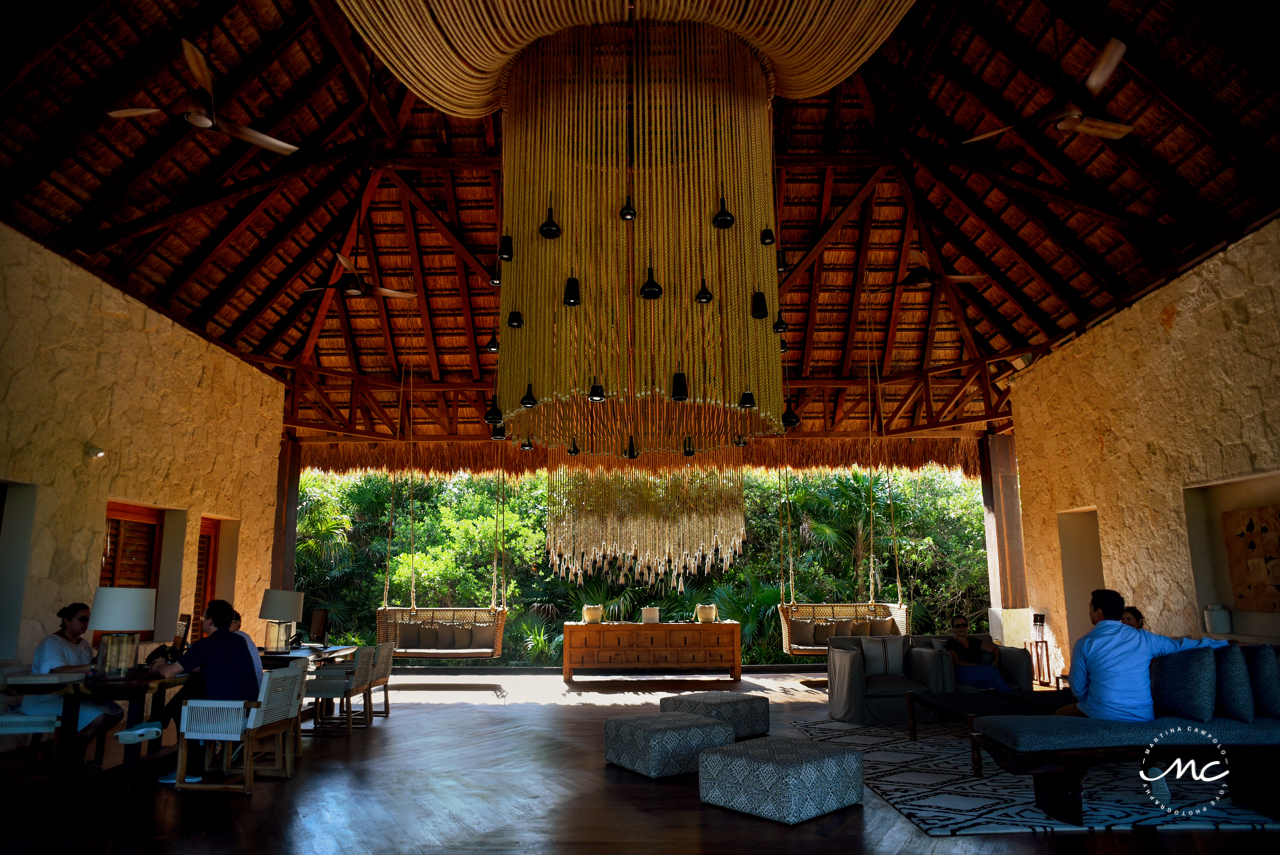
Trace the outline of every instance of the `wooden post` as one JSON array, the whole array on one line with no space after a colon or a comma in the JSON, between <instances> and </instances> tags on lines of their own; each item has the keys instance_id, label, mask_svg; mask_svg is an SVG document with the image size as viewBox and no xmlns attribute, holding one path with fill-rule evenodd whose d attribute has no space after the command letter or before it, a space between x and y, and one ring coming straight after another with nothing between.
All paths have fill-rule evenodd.
<instances>
[{"instance_id":1,"label":"wooden post","mask_svg":"<svg viewBox=\"0 0 1280 855\"><path fill-rule=\"evenodd\" d=\"M282 441L279 459L272 559L271 587L275 589L294 590L294 562L297 532L301 447L290 431Z\"/></svg>"},{"instance_id":2,"label":"wooden post","mask_svg":"<svg viewBox=\"0 0 1280 855\"><path fill-rule=\"evenodd\" d=\"M979 439L979 453L991 601L993 609L1027 608L1029 604L1025 570L1015 439L1012 435L988 434Z\"/></svg>"}]
</instances>

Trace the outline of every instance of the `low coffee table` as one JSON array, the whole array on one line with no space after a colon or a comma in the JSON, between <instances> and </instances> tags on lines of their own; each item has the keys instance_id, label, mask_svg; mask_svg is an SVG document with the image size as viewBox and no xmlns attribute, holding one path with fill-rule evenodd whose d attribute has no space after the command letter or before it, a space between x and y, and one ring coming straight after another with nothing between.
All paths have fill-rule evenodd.
<instances>
[{"instance_id":1,"label":"low coffee table","mask_svg":"<svg viewBox=\"0 0 1280 855\"><path fill-rule=\"evenodd\" d=\"M982 691L978 692L922 693L907 692L908 732L910 741L916 741L916 704L935 712L945 717L965 721L977 716L1016 715L1051 715L1059 708L1073 702L1076 697L1069 691L1018 691L1004 692Z\"/></svg>"}]
</instances>

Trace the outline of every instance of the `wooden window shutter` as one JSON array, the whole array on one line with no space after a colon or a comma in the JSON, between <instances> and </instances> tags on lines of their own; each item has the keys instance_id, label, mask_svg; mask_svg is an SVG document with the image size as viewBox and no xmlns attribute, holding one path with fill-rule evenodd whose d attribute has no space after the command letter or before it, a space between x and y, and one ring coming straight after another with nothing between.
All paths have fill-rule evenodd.
<instances>
[{"instance_id":1,"label":"wooden window shutter","mask_svg":"<svg viewBox=\"0 0 1280 855\"><path fill-rule=\"evenodd\" d=\"M155 509L109 502L107 510L107 527L99 585L104 587L155 588L158 567L159 548L162 525L162 512Z\"/></svg>"}]
</instances>

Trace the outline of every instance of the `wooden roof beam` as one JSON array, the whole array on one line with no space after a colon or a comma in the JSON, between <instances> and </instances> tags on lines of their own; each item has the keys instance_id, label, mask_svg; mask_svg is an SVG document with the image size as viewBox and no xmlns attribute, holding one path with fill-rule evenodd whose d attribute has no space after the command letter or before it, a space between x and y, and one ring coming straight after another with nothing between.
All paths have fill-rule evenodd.
<instances>
[{"instance_id":1,"label":"wooden roof beam","mask_svg":"<svg viewBox=\"0 0 1280 855\"><path fill-rule=\"evenodd\" d=\"M410 201L402 191L401 200L404 234L410 258L410 267L425 341L428 353L429 366L433 380L441 380L441 367L439 363L422 265L419 237Z\"/></svg>"},{"instance_id":2,"label":"wooden roof beam","mask_svg":"<svg viewBox=\"0 0 1280 855\"><path fill-rule=\"evenodd\" d=\"M456 278L473 380L481 377L479 359L467 271L464 261L455 251L454 256L456 272ZM458 211L456 191L451 171L443 174L445 198L449 218L461 232L462 223Z\"/></svg>"},{"instance_id":3,"label":"wooden roof beam","mask_svg":"<svg viewBox=\"0 0 1280 855\"><path fill-rule=\"evenodd\" d=\"M375 294L370 297L375 304L379 316L380 326L389 367L393 374L399 375L400 369L394 343L394 336L387 307L387 300L380 295ZM367 252L367 261L372 285L377 289L383 288L377 248L368 216L362 218L360 225L361 232Z\"/></svg>"},{"instance_id":4,"label":"wooden roof beam","mask_svg":"<svg viewBox=\"0 0 1280 855\"><path fill-rule=\"evenodd\" d=\"M842 360L842 376L850 376L855 350L856 336L866 281L866 275L869 261L870 237L873 224L875 204L875 186L864 202L860 223L857 253Z\"/></svg>"},{"instance_id":5,"label":"wooden roof beam","mask_svg":"<svg viewBox=\"0 0 1280 855\"><path fill-rule=\"evenodd\" d=\"M864 201L873 193L875 188L887 175L890 169L887 164L877 168L831 223L826 228L821 236L790 271L779 286L779 298L798 282L802 272L807 270L816 260L827 246L839 233L848 221L862 206Z\"/></svg>"},{"instance_id":6,"label":"wooden roof beam","mask_svg":"<svg viewBox=\"0 0 1280 855\"><path fill-rule=\"evenodd\" d=\"M451 247L456 254L461 256L480 278L481 283L492 290L490 283L492 273L475 256L472 252L430 207L426 201L393 170L389 170L385 173L400 190L402 197L421 213L431 226Z\"/></svg>"},{"instance_id":7,"label":"wooden roof beam","mask_svg":"<svg viewBox=\"0 0 1280 855\"><path fill-rule=\"evenodd\" d=\"M821 279L823 271L823 258L820 253L814 264L809 300L806 315L806 324L801 365L801 373L806 376L809 374L813 356L813 346L815 335L821 289ZM818 227L827 220L830 210L833 186L834 170L826 167L824 174L823 191L818 220Z\"/></svg>"},{"instance_id":8,"label":"wooden roof beam","mask_svg":"<svg viewBox=\"0 0 1280 855\"><path fill-rule=\"evenodd\" d=\"M333 47L363 99L368 103L372 116L389 141L399 144L401 131L382 93L371 86L371 61L367 65L351 38L349 22L331 0L308 0L326 38Z\"/></svg>"}]
</instances>

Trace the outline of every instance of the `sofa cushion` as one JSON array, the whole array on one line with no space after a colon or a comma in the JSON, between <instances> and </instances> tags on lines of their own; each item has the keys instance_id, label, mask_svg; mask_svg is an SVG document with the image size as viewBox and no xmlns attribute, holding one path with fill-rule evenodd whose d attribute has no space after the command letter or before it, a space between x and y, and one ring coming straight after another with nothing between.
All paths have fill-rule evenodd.
<instances>
[{"instance_id":1,"label":"sofa cushion","mask_svg":"<svg viewBox=\"0 0 1280 855\"><path fill-rule=\"evenodd\" d=\"M1156 716L1175 716L1206 723L1213 716L1216 699L1215 659L1211 648L1200 647L1153 658L1151 665L1151 684L1152 698Z\"/></svg>"},{"instance_id":2,"label":"sofa cushion","mask_svg":"<svg viewBox=\"0 0 1280 855\"><path fill-rule=\"evenodd\" d=\"M1245 657L1239 647L1226 646L1214 649L1216 676L1216 697L1215 716L1234 719L1248 723L1253 721L1255 713L1255 704Z\"/></svg>"},{"instance_id":3,"label":"sofa cushion","mask_svg":"<svg viewBox=\"0 0 1280 855\"><path fill-rule=\"evenodd\" d=\"M1196 731L1206 731L1225 745L1280 745L1280 720L1258 717L1250 724L1228 718L1212 718L1206 723L1198 724L1186 718L1159 716L1148 722L1124 722L1064 716L1045 715L1041 716L999 716L979 717L975 722L976 730L1013 750L1023 752L1120 747L1141 747L1150 744L1157 735L1165 745L1204 744L1206 736Z\"/></svg>"},{"instance_id":4,"label":"sofa cushion","mask_svg":"<svg viewBox=\"0 0 1280 855\"><path fill-rule=\"evenodd\" d=\"M397 624L397 647L401 649L413 649L420 647L419 634L419 624L410 622L401 622Z\"/></svg>"},{"instance_id":5,"label":"sofa cushion","mask_svg":"<svg viewBox=\"0 0 1280 855\"><path fill-rule=\"evenodd\" d=\"M469 627L453 627L454 638L452 647L455 649L468 649L472 647L472 629Z\"/></svg>"},{"instance_id":6,"label":"sofa cushion","mask_svg":"<svg viewBox=\"0 0 1280 855\"><path fill-rule=\"evenodd\" d=\"M1273 647L1264 645L1248 645L1240 648L1246 660L1257 715L1280 718L1280 662Z\"/></svg>"},{"instance_id":7,"label":"sofa cushion","mask_svg":"<svg viewBox=\"0 0 1280 855\"><path fill-rule=\"evenodd\" d=\"M436 627L438 634L438 640L435 649L453 649L456 647L454 637L454 627L441 625Z\"/></svg>"},{"instance_id":8,"label":"sofa cushion","mask_svg":"<svg viewBox=\"0 0 1280 855\"><path fill-rule=\"evenodd\" d=\"M870 636L891 636L899 634L896 622L891 618L884 618L870 620Z\"/></svg>"},{"instance_id":9,"label":"sofa cushion","mask_svg":"<svg viewBox=\"0 0 1280 855\"><path fill-rule=\"evenodd\" d=\"M496 627L492 624L478 625L472 627L471 640L470 646L474 648L492 648L494 644Z\"/></svg>"},{"instance_id":10,"label":"sofa cushion","mask_svg":"<svg viewBox=\"0 0 1280 855\"><path fill-rule=\"evenodd\" d=\"M792 645L809 646L816 646L814 631L815 627L814 622L793 619L789 619L790 639Z\"/></svg>"},{"instance_id":11,"label":"sofa cushion","mask_svg":"<svg viewBox=\"0 0 1280 855\"><path fill-rule=\"evenodd\" d=\"M904 654L905 640L901 637L870 637L862 640L862 649L865 662L867 677L878 676L904 676Z\"/></svg>"},{"instance_id":12,"label":"sofa cushion","mask_svg":"<svg viewBox=\"0 0 1280 855\"><path fill-rule=\"evenodd\" d=\"M439 646L439 632L436 627L426 626L421 626L419 632L419 647L422 649L437 649Z\"/></svg>"},{"instance_id":13,"label":"sofa cushion","mask_svg":"<svg viewBox=\"0 0 1280 855\"><path fill-rule=\"evenodd\" d=\"M886 676L867 677L865 694L869 697L890 696L903 696L909 691L921 694L929 692L929 687L922 683L903 676Z\"/></svg>"},{"instance_id":14,"label":"sofa cushion","mask_svg":"<svg viewBox=\"0 0 1280 855\"><path fill-rule=\"evenodd\" d=\"M837 623L822 621L815 624L813 631L814 643L819 646L826 646L828 639L837 634Z\"/></svg>"}]
</instances>

